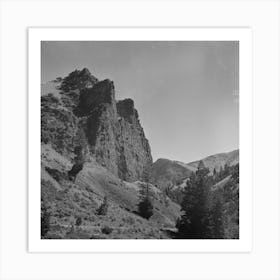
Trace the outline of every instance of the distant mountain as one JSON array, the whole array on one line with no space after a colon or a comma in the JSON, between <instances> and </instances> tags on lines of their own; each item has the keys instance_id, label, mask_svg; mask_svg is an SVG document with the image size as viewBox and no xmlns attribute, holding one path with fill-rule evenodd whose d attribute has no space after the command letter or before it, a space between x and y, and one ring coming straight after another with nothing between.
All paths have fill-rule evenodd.
<instances>
[{"instance_id":1,"label":"distant mountain","mask_svg":"<svg viewBox=\"0 0 280 280\"><path fill-rule=\"evenodd\" d=\"M190 176L192 169L189 168L178 162L166 159L159 159L154 163L153 163L151 171L152 178L152 182L156 184L157 187L161 189L165 189L170 186L178 184L178 180L181 180L182 178L186 178Z\"/></svg>"},{"instance_id":2,"label":"distant mountain","mask_svg":"<svg viewBox=\"0 0 280 280\"><path fill-rule=\"evenodd\" d=\"M174 161L166 159L158 159L152 166L152 171L151 171L153 183L155 183L160 189L164 189L171 186L178 186L182 184L189 177L191 173L196 171L200 160L188 163L184 163L179 161ZM237 164L239 161L239 150L235 150L228 153L221 153L209 156L205 158L201 159L206 167L209 168L210 172L213 173L214 167L218 172L222 166L223 168L227 164L230 166Z\"/></svg>"},{"instance_id":3,"label":"distant mountain","mask_svg":"<svg viewBox=\"0 0 280 280\"><path fill-rule=\"evenodd\" d=\"M208 207L212 210L218 198L219 199L223 209L221 214L223 221L224 238L231 239L239 238L239 149L228 153L221 153L210 156L198 161L186 163L164 159L160 159L155 162L152 167L152 174L155 185L159 188L174 202L181 205L185 196L187 188L190 186L190 174L198 169L209 168L208 178L209 178L207 185L209 188ZM217 173L213 174L214 167L217 171ZM198 176L196 172L194 176ZM226 163L228 167L225 168Z\"/></svg>"},{"instance_id":4,"label":"distant mountain","mask_svg":"<svg viewBox=\"0 0 280 280\"><path fill-rule=\"evenodd\" d=\"M215 167L216 171L217 171L226 164L230 166L237 164L239 161L239 150L235 150L227 153L220 153L212 155L202 159L203 162L206 167L210 169L210 170L212 173ZM186 165L187 168L196 170L199 162L201 160L196 160L198 161L191 162Z\"/></svg>"}]
</instances>

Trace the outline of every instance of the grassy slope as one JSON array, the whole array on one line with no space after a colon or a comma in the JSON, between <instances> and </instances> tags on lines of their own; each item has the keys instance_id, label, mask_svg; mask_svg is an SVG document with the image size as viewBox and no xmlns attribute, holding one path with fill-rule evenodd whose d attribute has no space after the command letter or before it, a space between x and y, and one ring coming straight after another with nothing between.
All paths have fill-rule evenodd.
<instances>
[{"instance_id":1,"label":"grassy slope","mask_svg":"<svg viewBox=\"0 0 280 280\"><path fill-rule=\"evenodd\" d=\"M160 190L151 185L153 192L154 214L149 221L137 215L138 192L141 182L129 183L120 180L104 168L92 161L85 164L84 168L77 176L75 183L69 181L66 174L71 167L71 163L66 159L52 149L50 145L42 145L42 196L51 206L51 229L48 235L49 238L166 238L167 236L162 230L165 228L173 228L176 220L179 214L179 206L163 195ZM101 204L105 195L108 197L109 207L107 215L103 216L96 215L96 211ZM82 225L78 227L74 225L77 217L82 217ZM102 229L107 226L113 231L110 234L102 233Z\"/></svg>"}]
</instances>

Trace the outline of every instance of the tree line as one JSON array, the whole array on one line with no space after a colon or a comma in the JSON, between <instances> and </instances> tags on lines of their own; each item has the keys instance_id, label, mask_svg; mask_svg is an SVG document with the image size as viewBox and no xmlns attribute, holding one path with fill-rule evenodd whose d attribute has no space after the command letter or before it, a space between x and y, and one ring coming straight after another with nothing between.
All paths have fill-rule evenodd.
<instances>
[{"instance_id":1,"label":"tree line","mask_svg":"<svg viewBox=\"0 0 280 280\"><path fill-rule=\"evenodd\" d=\"M235 232L231 233L231 238L239 238L239 165L231 166L226 165L218 172L214 169L211 175L209 169L205 167L204 163L200 161L197 171L192 173L188 180L183 192L183 197L181 205L182 215L178 220L176 226L178 231L176 237L179 239L221 239L228 238L229 234L228 232L234 227ZM213 189L213 185L228 177L228 180L225 185L217 189Z\"/></svg>"}]
</instances>

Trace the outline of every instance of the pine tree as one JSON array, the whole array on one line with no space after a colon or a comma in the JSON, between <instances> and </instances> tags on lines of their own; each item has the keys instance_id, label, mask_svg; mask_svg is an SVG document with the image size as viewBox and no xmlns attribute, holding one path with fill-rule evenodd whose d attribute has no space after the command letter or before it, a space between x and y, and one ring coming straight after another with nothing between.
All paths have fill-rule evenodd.
<instances>
[{"instance_id":1,"label":"pine tree","mask_svg":"<svg viewBox=\"0 0 280 280\"><path fill-rule=\"evenodd\" d=\"M217 171L216 173L216 168L214 168L213 171L213 176L216 177Z\"/></svg>"},{"instance_id":2,"label":"pine tree","mask_svg":"<svg viewBox=\"0 0 280 280\"><path fill-rule=\"evenodd\" d=\"M217 181L221 180L225 177L223 176L224 172L223 165L222 167L221 165L219 171L217 175L219 175L217 177Z\"/></svg>"},{"instance_id":3,"label":"pine tree","mask_svg":"<svg viewBox=\"0 0 280 280\"><path fill-rule=\"evenodd\" d=\"M226 163L224 166L224 175L223 173L224 177L227 177L228 176L230 172L230 168L228 164Z\"/></svg>"},{"instance_id":4,"label":"pine tree","mask_svg":"<svg viewBox=\"0 0 280 280\"><path fill-rule=\"evenodd\" d=\"M224 187L224 189L223 198L226 204L225 211L225 216L227 217L226 221L225 230L227 237L229 234L230 238L234 239L239 238L239 164L237 164L231 168L231 177Z\"/></svg>"},{"instance_id":5,"label":"pine tree","mask_svg":"<svg viewBox=\"0 0 280 280\"><path fill-rule=\"evenodd\" d=\"M183 213L177 224L178 232L178 238L185 239L197 239L206 238L209 233L208 207L209 189L209 182L207 174L209 173L209 169L205 168L204 163L201 161L198 166L196 173L192 173L188 181L184 191L184 196L183 201L181 206Z\"/></svg>"},{"instance_id":6,"label":"pine tree","mask_svg":"<svg viewBox=\"0 0 280 280\"><path fill-rule=\"evenodd\" d=\"M153 214L153 207L151 199L152 196L151 191L149 186L150 178L151 177L150 174L149 167L146 167L143 171L142 180L143 178L144 183L141 187L140 191L139 192L139 196L138 211L140 215L144 218L149 219Z\"/></svg>"},{"instance_id":7,"label":"pine tree","mask_svg":"<svg viewBox=\"0 0 280 280\"><path fill-rule=\"evenodd\" d=\"M215 199L214 204L211 210L210 215L210 220L211 234L210 238L221 239L225 238L224 237L224 229L223 212L223 208L222 204L221 199L218 195Z\"/></svg>"},{"instance_id":8,"label":"pine tree","mask_svg":"<svg viewBox=\"0 0 280 280\"><path fill-rule=\"evenodd\" d=\"M146 196L142 198L138 205L138 211L141 216L146 219L149 219L153 214L153 206L151 201L149 197L147 196Z\"/></svg>"},{"instance_id":9,"label":"pine tree","mask_svg":"<svg viewBox=\"0 0 280 280\"><path fill-rule=\"evenodd\" d=\"M45 238L50 228L50 217L49 206L48 208L46 204L42 199L41 202L41 238Z\"/></svg>"}]
</instances>

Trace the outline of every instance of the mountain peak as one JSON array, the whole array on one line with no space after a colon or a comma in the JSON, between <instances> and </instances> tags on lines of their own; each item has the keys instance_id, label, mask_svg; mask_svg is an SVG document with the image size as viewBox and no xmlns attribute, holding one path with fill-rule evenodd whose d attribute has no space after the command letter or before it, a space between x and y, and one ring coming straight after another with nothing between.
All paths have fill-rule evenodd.
<instances>
[{"instance_id":1,"label":"mountain peak","mask_svg":"<svg viewBox=\"0 0 280 280\"><path fill-rule=\"evenodd\" d=\"M81 69L83 70L77 70L77 69L73 71L67 76L62 79L62 83L61 84L60 89L65 91L68 92L72 90L87 88L91 87L97 83L98 79L90 73L90 71L86 68Z\"/></svg>"},{"instance_id":2,"label":"mountain peak","mask_svg":"<svg viewBox=\"0 0 280 280\"><path fill-rule=\"evenodd\" d=\"M89 70L87 69L89 68L83 68L80 72L81 75L86 75L91 76L91 74Z\"/></svg>"},{"instance_id":3,"label":"mountain peak","mask_svg":"<svg viewBox=\"0 0 280 280\"><path fill-rule=\"evenodd\" d=\"M138 119L138 113L134 106L134 102L132 99L128 98L126 99L117 101L117 110L118 114L130 123L133 123L133 120Z\"/></svg>"},{"instance_id":4,"label":"mountain peak","mask_svg":"<svg viewBox=\"0 0 280 280\"><path fill-rule=\"evenodd\" d=\"M60 80L60 85L55 84L59 93L53 98L51 94L47 99L47 102L42 102L42 142L45 144L51 144L56 151L69 158L77 146L81 146L84 152L89 159L93 159L98 163L123 180L134 181L141 179L145 168L152 164L152 158L149 143L145 135L132 99L127 99L117 102L115 98L115 89L114 82L109 79L99 81L90 72L86 67L81 70L74 70L67 76Z\"/></svg>"}]
</instances>

